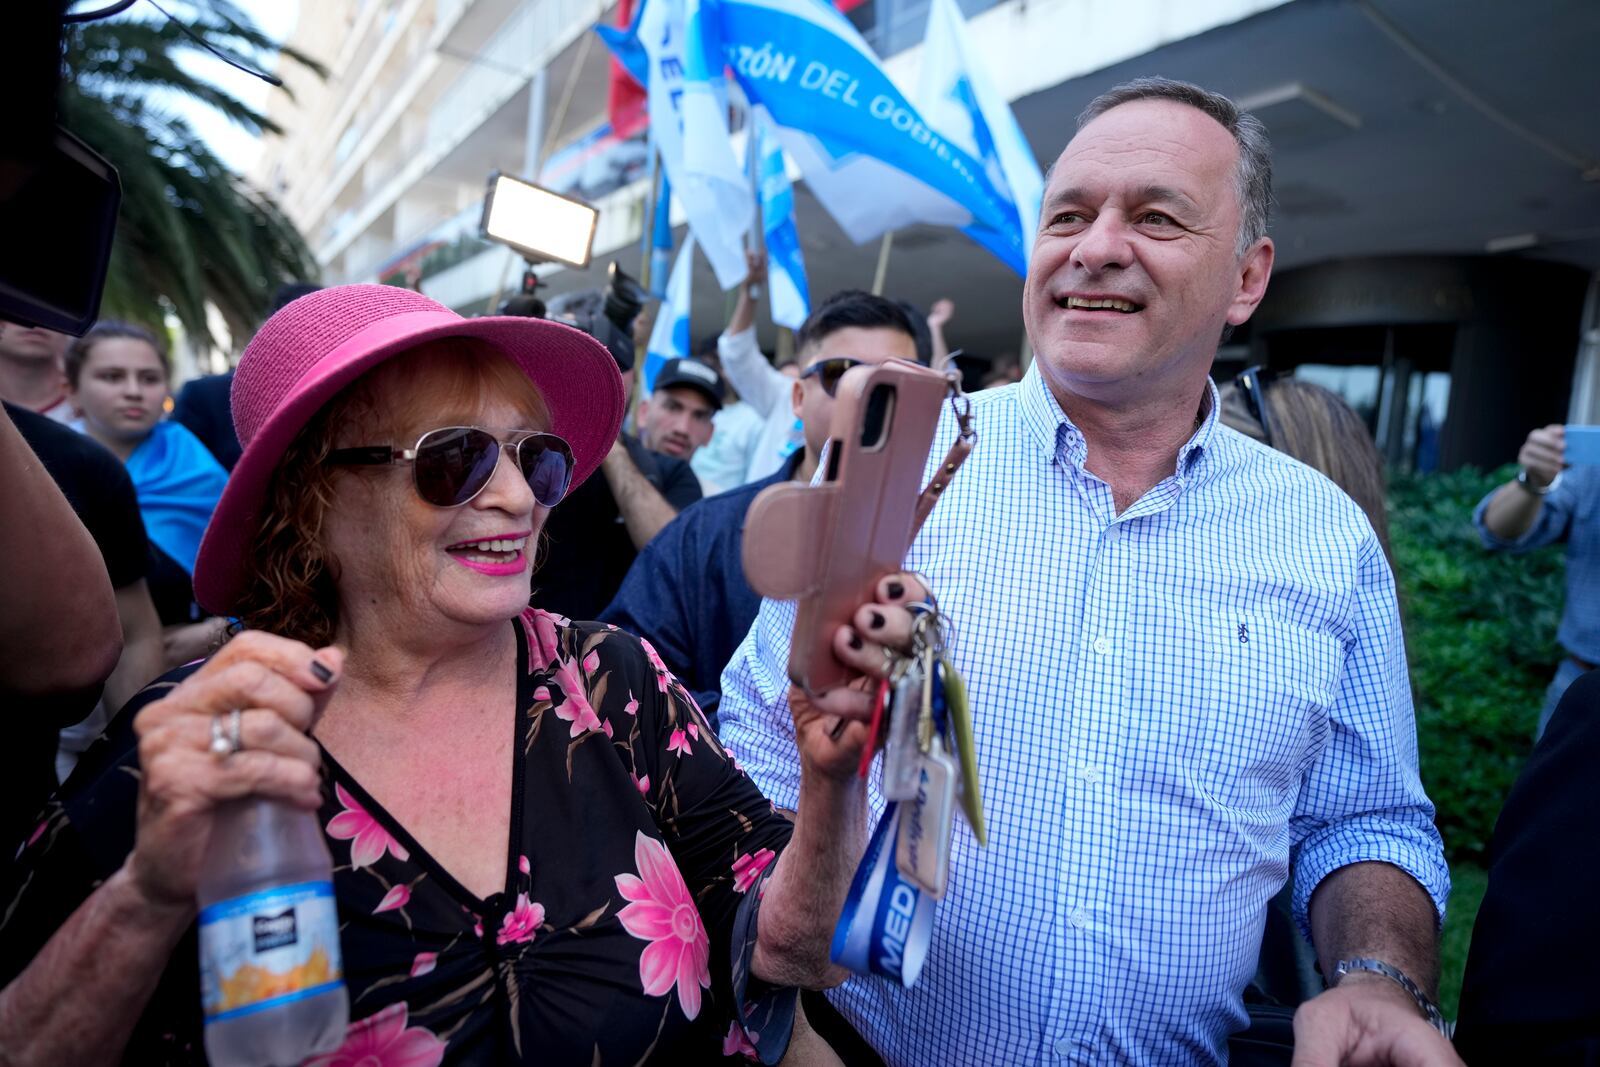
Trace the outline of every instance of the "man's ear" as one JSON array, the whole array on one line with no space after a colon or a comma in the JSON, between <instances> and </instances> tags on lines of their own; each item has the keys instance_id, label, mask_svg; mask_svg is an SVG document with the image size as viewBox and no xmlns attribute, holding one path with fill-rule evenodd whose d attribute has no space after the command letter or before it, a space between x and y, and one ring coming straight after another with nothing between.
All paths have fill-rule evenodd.
<instances>
[{"instance_id":1,"label":"man's ear","mask_svg":"<svg viewBox=\"0 0 1600 1067\"><path fill-rule=\"evenodd\" d=\"M793 415L798 419L803 417L804 382L795 379L792 386L791 397L791 407Z\"/></svg>"},{"instance_id":2,"label":"man's ear","mask_svg":"<svg viewBox=\"0 0 1600 1067\"><path fill-rule=\"evenodd\" d=\"M1238 287L1228 310L1226 320L1229 325L1241 325L1249 319L1265 294L1275 258L1275 248L1270 238L1261 238L1241 261Z\"/></svg>"}]
</instances>

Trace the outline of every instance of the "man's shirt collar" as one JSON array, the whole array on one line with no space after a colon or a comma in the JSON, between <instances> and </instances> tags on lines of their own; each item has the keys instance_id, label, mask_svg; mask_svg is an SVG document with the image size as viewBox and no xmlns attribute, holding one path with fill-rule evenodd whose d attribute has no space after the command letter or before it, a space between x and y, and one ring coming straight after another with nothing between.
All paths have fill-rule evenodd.
<instances>
[{"instance_id":1,"label":"man's shirt collar","mask_svg":"<svg viewBox=\"0 0 1600 1067\"><path fill-rule=\"evenodd\" d=\"M1061 459L1082 471L1087 458L1086 442L1082 433L1066 414L1049 388L1036 357L1020 384L1019 404L1025 426L1049 460ZM1217 430L1220 413L1219 393L1215 383L1208 378L1202 404L1204 413L1197 428L1178 453L1176 472L1185 477L1202 459Z\"/></svg>"}]
</instances>

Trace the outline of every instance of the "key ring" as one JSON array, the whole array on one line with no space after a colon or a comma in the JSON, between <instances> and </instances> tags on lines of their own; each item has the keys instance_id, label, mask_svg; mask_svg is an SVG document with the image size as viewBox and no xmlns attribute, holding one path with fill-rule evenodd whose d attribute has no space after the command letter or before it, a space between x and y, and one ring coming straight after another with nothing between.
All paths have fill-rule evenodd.
<instances>
[{"instance_id":1,"label":"key ring","mask_svg":"<svg viewBox=\"0 0 1600 1067\"><path fill-rule=\"evenodd\" d=\"M944 616L938 612L937 608L923 606L921 611L916 613L912 626L912 642L919 651L932 648L936 655L942 654L946 644L946 622Z\"/></svg>"},{"instance_id":2,"label":"key ring","mask_svg":"<svg viewBox=\"0 0 1600 1067\"><path fill-rule=\"evenodd\" d=\"M915 614L931 611L937 613L939 608L936 596L933 591L931 581L921 572L908 570L903 572L908 576L916 579L926 593L926 600L906 605L907 610Z\"/></svg>"}]
</instances>

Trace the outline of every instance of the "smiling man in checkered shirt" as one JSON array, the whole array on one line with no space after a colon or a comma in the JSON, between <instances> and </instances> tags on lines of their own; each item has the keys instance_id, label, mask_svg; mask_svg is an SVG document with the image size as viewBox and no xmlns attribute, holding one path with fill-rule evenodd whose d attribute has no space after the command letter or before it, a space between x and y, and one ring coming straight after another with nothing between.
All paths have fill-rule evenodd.
<instances>
[{"instance_id":1,"label":"smiling man in checkered shirt","mask_svg":"<svg viewBox=\"0 0 1600 1067\"><path fill-rule=\"evenodd\" d=\"M939 903L926 970L910 991L878 978L852 978L830 998L890 1064L1219 1063L1246 1018L1240 995L1254 973L1268 901L1293 873L1295 912L1336 986L1300 1008L1296 1064L1458 1064L1426 1017L1449 873L1418 772L1415 729L1393 577L1363 512L1321 475L1220 425L1209 370L1224 330L1247 320L1265 292L1274 257L1266 227L1271 165L1263 126L1222 97L1184 84L1148 78L1113 90L1092 103L1050 174L1024 295L1024 316L1037 360L1022 382L975 397L978 444L910 551L907 567L927 575L953 625L952 658L969 682L991 843L982 850L958 821L949 894ZM723 678L723 739L777 805L795 808L799 783L785 672L794 605L768 601ZM956 432L947 418L930 456L935 464ZM874 784L867 797L874 819L883 806ZM874 651L869 619L857 635Z\"/></svg>"}]
</instances>

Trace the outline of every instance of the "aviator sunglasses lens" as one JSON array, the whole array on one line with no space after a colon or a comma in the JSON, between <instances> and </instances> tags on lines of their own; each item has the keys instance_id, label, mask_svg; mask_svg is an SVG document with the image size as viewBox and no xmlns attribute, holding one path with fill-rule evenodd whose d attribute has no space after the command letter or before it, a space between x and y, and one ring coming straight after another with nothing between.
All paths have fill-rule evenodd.
<instances>
[{"instance_id":1,"label":"aviator sunglasses lens","mask_svg":"<svg viewBox=\"0 0 1600 1067\"><path fill-rule=\"evenodd\" d=\"M492 476L498 460L499 443L491 434L474 428L456 427L429 432L418 444L414 470L417 492L426 501L439 507L455 507L467 502L480 491Z\"/></svg>"},{"instance_id":2,"label":"aviator sunglasses lens","mask_svg":"<svg viewBox=\"0 0 1600 1067\"><path fill-rule=\"evenodd\" d=\"M538 503L546 507L552 507L564 497L570 482L573 463L569 448L564 441L552 435L540 434L526 439L520 443L518 451L521 468Z\"/></svg>"}]
</instances>

